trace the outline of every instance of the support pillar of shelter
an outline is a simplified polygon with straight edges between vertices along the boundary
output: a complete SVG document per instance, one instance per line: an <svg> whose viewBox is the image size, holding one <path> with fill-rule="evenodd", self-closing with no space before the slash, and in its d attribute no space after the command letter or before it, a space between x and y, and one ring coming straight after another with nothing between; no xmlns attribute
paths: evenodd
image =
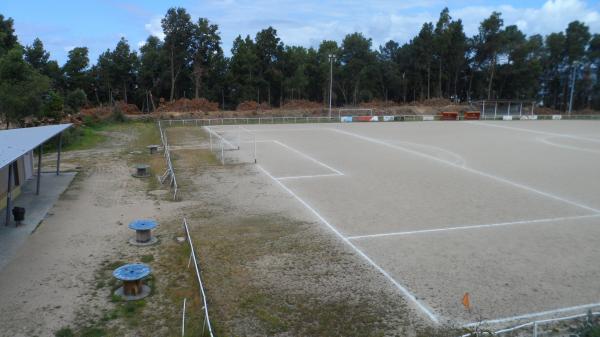
<svg viewBox="0 0 600 337"><path fill-rule="evenodd" d="M40 189L41 176L42 156L42 146L41 144L38 148L38 163L37 172L36 191L36 195L39 195Z"/></svg>
<svg viewBox="0 0 600 337"><path fill-rule="evenodd" d="M7 187L8 185L7 194L6 209L5 226L8 226L10 219L10 209L12 200L12 183L13 167L13 163L8 164L8 180Z"/></svg>
<svg viewBox="0 0 600 337"><path fill-rule="evenodd" d="M61 158L62 142L62 132L58 134L57 154L56 169L56 174L57 176L60 175L60 162Z"/></svg>

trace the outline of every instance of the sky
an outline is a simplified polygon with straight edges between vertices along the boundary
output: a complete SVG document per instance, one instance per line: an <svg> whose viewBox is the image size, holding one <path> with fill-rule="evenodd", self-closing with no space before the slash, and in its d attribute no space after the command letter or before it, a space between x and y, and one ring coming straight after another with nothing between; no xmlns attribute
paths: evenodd
<svg viewBox="0 0 600 337"><path fill-rule="evenodd" d="M494 11L500 11L506 25L515 24L528 35L564 31L569 21L578 20L587 23L592 33L600 33L600 0L495 0L491 1L473 0L442 1L438 0L268 0L191 0L174 1L154 0L55 0L30 0L26 1L2 0L0 4L0 14L14 19L16 32L22 45L30 45L35 38L40 37L52 58L63 64L70 49L80 46L88 46L91 62L95 63L99 54L107 49L113 49L120 38L126 37L133 49L138 49L150 34L163 38L160 21L169 7L185 7L194 21L203 16L219 26L225 52L229 56L233 39L238 35L254 35L260 30L271 26L277 29L279 36L285 44L317 47L322 39L341 41L345 35L357 31L372 39L374 48L392 39L402 44L407 42L417 34L424 22L436 22L440 11L447 6L453 19L462 19L467 36L475 35L480 22Z"/></svg>

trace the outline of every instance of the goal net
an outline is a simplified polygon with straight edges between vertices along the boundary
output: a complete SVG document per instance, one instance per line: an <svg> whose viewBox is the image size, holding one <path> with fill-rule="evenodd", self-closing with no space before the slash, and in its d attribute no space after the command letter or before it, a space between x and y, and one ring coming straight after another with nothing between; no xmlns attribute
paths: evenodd
<svg viewBox="0 0 600 337"><path fill-rule="evenodd" d="M217 128L205 126L202 128L208 133L210 150L214 153L217 158L223 165L227 164L242 163L250 163L255 161L256 145L255 136L239 127L229 126Z"/></svg>

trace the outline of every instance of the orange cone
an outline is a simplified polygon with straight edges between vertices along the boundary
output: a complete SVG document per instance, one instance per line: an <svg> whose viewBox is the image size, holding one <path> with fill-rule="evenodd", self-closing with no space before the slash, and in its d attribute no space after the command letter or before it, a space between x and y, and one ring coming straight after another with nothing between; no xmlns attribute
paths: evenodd
<svg viewBox="0 0 600 337"><path fill-rule="evenodd" d="M462 302L462 303L465 308L465 309L470 311L471 307L470 302L470 296L468 292L466 292L463 297Z"/></svg>

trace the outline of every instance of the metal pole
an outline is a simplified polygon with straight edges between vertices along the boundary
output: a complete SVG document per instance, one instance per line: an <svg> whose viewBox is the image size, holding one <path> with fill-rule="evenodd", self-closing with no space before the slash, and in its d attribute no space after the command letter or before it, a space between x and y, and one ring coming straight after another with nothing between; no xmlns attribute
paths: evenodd
<svg viewBox="0 0 600 337"><path fill-rule="evenodd" d="M330 74L329 93L329 118L331 118L332 108L332 66L334 58L334 55L330 54L329 53L330 69Z"/></svg>
<svg viewBox="0 0 600 337"><path fill-rule="evenodd" d="M497 107L498 103L496 102L495 101L494 115L494 119L496 119L497 113Z"/></svg>
<svg viewBox="0 0 600 337"><path fill-rule="evenodd" d="M538 326L537 321L534 321L533 328L533 337L537 337L538 333Z"/></svg>
<svg viewBox="0 0 600 337"><path fill-rule="evenodd" d="M61 157L62 141L62 131L58 136L57 155L56 172L57 177L60 173L60 161Z"/></svg>
<svg viewBox="0 0 600 337"><path fill-rule="evenodd" d="M183 304L182 321L182 337L185 335L185 320L186 302L186 298L184 298Z"/></svg>
<svg viewBox="0 0 600 337"><path fill-rule="evenodd" d="M508 114L508 115L512 115L511 112L511 102L509 102L508 105L508 110L507 108Z"/></svg>
<svg viewBox="0 0 600 337"><path fill-rule="evenodd" d="M256 165L257 161L256 155L257 149L256 140L256 136L254 133L254 162Z"/></svg>
<svg viewBox="0 0 600 337"><path fill-rule="evenodd" d="M36 187L36 195L39 195L40 188L41 174L42 153L42 145L40 145L38 149L38 165Z"/></svg>
<svg viewBox="0 0 600 337"><path fill-rule="evenodd" d="M570 95L569 104L568 115L570 116L572 111L572 107L574 91L575 84L576 70L577 62L573 62L575 63L571 66L573 67L572 74L572 78Z"/></svg>
<svg viewBox="0 0 600 337"><path fill-rule="evenodd" d="M210 132L212 130L209 130L209 139L210 149L212 153L213 150L212 134L212 132Z"/></svg>
<svg viewBox="0 0 600 337"><path fill-rule="evenodd" d="M485 101L483 101L482 104L483 104L482 111L481 115L485 117Z"/></svg>
<svg viewBox="0 0 600 337"><path fill-rule="evenodd" d="M222 138L221 140L221 157L222 165L224 165L225 164L224 159L224 144Z"/></svg>
<svg viewBox="0 0 600 337"><path fill-rule="evenodd" d="M534 113L534 108L535 102L532 102L531 111L530 115L533 115Z"/></svg>
<svg viewBox="0 0 600 337"><path fill-rule="evenodd" d="M523 104L521 101L519 111L519 116L522 116L522 110Z"/></svg>
<svg viewBox="0 0 600 337"><path fill-rule="evenodd" d="M7 192L6 211L5 226L9 226L10 216L10 211L12 195L12 190L11 192L12 187L13 163L10 163L8 167L8 181L7 185L8 187Z"/></svg>

